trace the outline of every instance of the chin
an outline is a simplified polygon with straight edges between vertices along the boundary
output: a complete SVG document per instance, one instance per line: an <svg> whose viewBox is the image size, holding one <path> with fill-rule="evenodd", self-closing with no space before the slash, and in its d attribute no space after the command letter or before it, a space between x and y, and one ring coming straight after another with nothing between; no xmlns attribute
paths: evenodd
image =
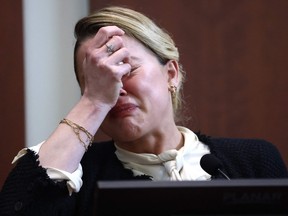
<svg viewBox="0 0 288 216"><path fill-rule="evenodd" d="M130 116L120 119L111 119L107 118L103 123L101 127L104 133L105 133L109 136L114 140L125 141L131 141L139 138L143 135L143 131L146 122L143 117L137 116Z"/></svg>
<svg viewBox="0 0 288 216"><path fill-rule="evenodd" d="M140 138L142 134L142 128L134 125L128 125L130 126L125 125L124 127L120 127L121 128L119 131L119 127L109 131L107 134L114 140L118 142L130 142L132 141Z"/></svg>

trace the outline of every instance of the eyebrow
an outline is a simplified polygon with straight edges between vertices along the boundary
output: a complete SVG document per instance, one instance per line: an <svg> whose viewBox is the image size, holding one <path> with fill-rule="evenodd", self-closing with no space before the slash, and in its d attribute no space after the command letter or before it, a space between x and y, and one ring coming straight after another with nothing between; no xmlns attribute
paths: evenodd
<svg viewBox="0 0 288 216"><path fill-rule="evenodd" d="M135 56L131 56L129 57L133 60L139 60L141 59Z"/></svg>
<svg viewBox="0 0 288 216"><path fill-rule="evenodd" d="M141 62L141 58L134 56L130 56L130 59L131 63L139 63L140 60Z"/></svg>

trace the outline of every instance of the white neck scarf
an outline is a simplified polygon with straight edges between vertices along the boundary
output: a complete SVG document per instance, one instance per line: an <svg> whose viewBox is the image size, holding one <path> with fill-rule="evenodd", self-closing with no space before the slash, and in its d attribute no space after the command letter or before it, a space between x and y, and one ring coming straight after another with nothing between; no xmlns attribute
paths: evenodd
<svg viewBox="0 0 288 216"><path fill-rule="evenodd" d="M140 175L147 175L151 176L153 180L208 180L211 176L202 169L200 165L200 160L203 155L210 153L209 147L205 145L199 141L197 135L187 128L178 126L178 130L183 134L184 140L184 144L182 148L178 150L174 149L168 150L158 155L144 153L138 154L122 149L115 143L116 149L116 154L118 158L123 164L125 168L132 170L135 176Z"/></svg>

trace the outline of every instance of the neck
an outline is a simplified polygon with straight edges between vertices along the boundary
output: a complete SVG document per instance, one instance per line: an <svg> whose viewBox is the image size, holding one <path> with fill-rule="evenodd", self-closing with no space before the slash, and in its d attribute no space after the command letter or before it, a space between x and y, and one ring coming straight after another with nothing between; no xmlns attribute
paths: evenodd
<svg viewBox="0 0 288 216"><path fill-rule="evenodd" d="M116 142L119 147L131 152L138 153L144 153L159 154L167 150L174 149L179 149L183 146L184 142L184 139L181 133L176 126L177 125L173 125L173 127L167 128L158 129L136 140L129 142Z"/></svg>

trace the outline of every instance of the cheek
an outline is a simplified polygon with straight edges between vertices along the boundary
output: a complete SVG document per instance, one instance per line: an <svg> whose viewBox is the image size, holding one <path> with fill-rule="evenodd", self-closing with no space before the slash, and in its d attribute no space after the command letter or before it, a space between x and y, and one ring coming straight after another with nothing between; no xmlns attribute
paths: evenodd
<svg viewBox="0 0 288 216"><path fill-rule="evenodd" d="M166 106L167 106L167 102L169 101L169 93L167 85L167 83L163 82L164 81L158 79L158 81L154 79L147 82L140 82L139 85L135 85L134 88L134 92L130 93L132 94L138 99L140 100L140 103L143 103L143 106L148 109L150 108L155 109L162 109L159 107Z"/></svg>
<svg viewBox="0 0 288 216"><path fill-rule="evenodd" d="M146 93L144 92L149 92L156 93L153 91L159 91L161 88L168 89L168 83L167 79L158 68L154 70L153 69L149 69L141 71L133 76L133 75L127 80L124 83L126 90L131 92L135 91Z"/></svg>
<svg viewBox="0 0 288 216"><path fill-rule="evenodd" d="M139 100L149 100L149 98L154 97L154 96L157 92L154 83L150 81L145 81L142 79L135 78L135 79L128 80L130 81L125 85L125 88L128 93L131 97L134 97Z"/></svg>

